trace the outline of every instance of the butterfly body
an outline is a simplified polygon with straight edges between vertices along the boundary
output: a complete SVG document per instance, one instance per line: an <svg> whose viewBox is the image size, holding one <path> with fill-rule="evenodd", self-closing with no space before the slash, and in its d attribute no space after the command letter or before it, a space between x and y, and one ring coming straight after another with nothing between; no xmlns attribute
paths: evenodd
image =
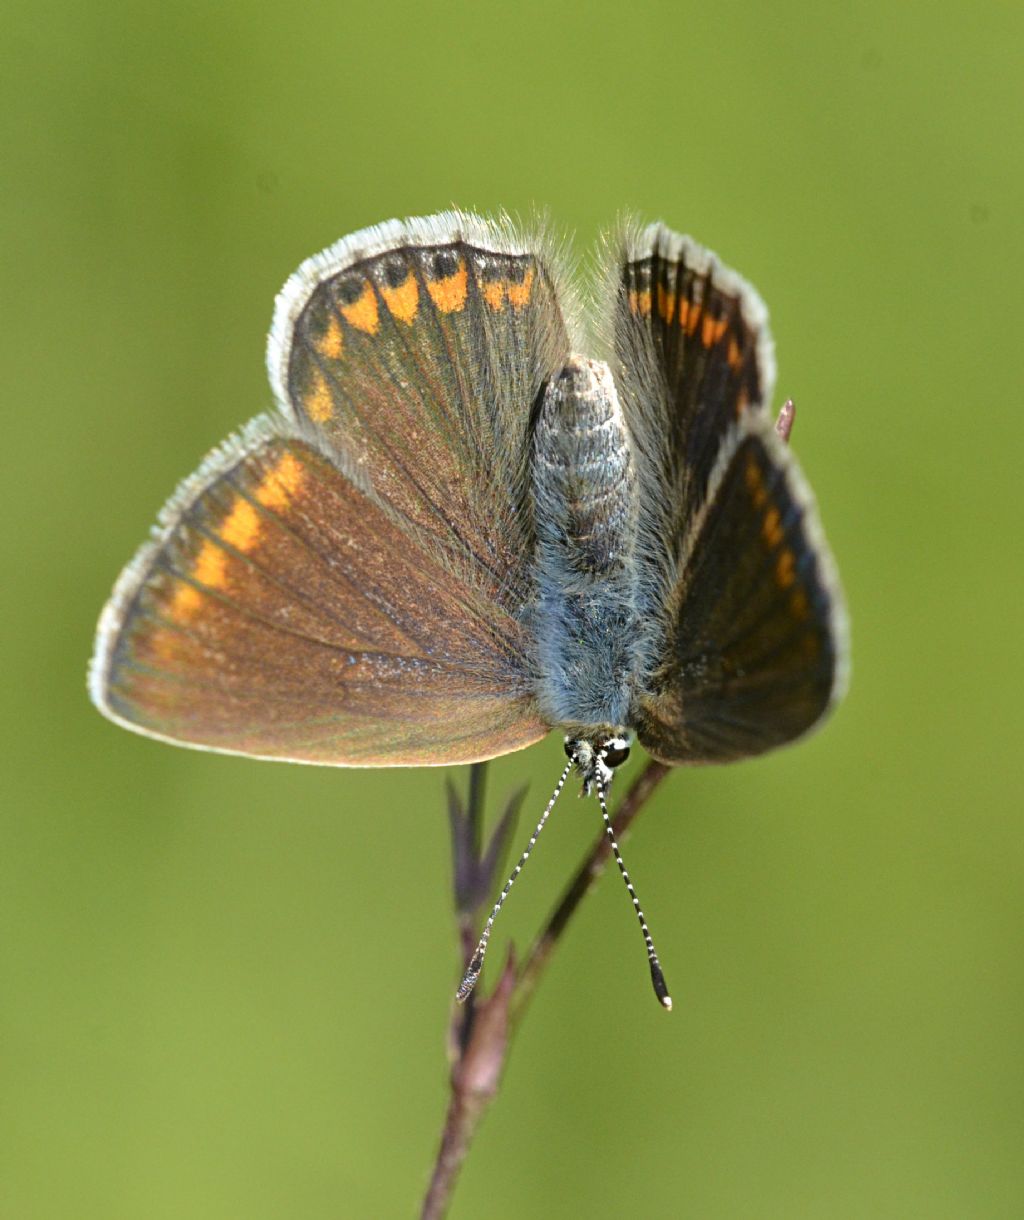
<svg viewBox="0 0 1024 1220"><path fill-rule="evenodd" d="M476 761L526 746L557 726L572 743L586 783L610 765L633 736L666 763L728 761L786 744L818 725L844 690L847 625L839 586L809 490L768 414L775 363L764 308L753 289L701 247L659 226L625 231L608 248L596 354L579 320L584 313L557 248L508 224L452 213L357 232L302 265L278 297L267 362L278 408L214 451L167 503L153 537L124 571L100 620L89 688L99 709L123 726L175 743L259 757L339 765L420 765Z"/></svg>
<svg viewBox="0 0 1024 1220"><path fill-rule="evenodd" d="M532 488L537 542L534 556L535 604L530 610L531 632L538 643L538 701L543 713L557 726L593 737L604 726L622 726L628 717L631 682L637 665L638 627L636 534L640 508L631 444L610 368L601 362L576 357L554 377L543 393L534 431Z"/></svg>

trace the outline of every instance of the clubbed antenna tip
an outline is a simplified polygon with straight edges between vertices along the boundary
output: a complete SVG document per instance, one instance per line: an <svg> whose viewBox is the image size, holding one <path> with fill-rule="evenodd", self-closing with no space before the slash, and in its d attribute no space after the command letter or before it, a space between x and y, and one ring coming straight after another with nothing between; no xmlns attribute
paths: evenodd
<svg viewBox="0 0 1024 1220"><path fill-rule="evenodd" d="M647 953L654 991L663 1007L669 1012L673 1006L651 935L645 917L621 854L607 808L607 783L598 772L597 781L597 792L606 834L615 860L628 892L640 926Z"/></svg>
<svg viewBox="0 0 1024 1220"><path fill-rule="evenodd" d="M667 1011L671 1011L672 1007L672 1000L662 971L659 964L651 962L651 976L654 989L656 995L662 1005Z"/></svg>

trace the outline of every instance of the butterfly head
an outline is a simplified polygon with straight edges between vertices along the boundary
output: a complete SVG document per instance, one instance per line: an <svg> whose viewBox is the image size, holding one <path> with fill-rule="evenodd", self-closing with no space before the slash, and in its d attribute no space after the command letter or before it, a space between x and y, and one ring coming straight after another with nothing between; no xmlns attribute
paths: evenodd
<svg viewBox="0 0 1024 1220"><path fill-rule="evenodd" d="M564 750L583 781L582 795L591 795L595 785L607 792L616 769L628 759L632 741L632 734L625 730L617 729L593 735L581 736L568 735L565 739Z"/></svg>

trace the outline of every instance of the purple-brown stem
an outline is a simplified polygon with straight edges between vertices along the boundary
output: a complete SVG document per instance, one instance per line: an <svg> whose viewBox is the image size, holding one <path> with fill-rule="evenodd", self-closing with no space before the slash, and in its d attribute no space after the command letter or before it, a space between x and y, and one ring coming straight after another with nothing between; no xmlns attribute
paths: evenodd
<svg viewBox="0 0 1024 1220"><path fill-rule="evenodd" d="M511 1036L522 1019L555 947L576 908L602 872L611 853L609 840L602 830L529 952L524 967L519 971L511 951L495 990L485 999L479 998L479 987L464 1005L454 1005L449 1040L451 1094L437 1157L421 1214L422 1220L438 1220L446 1214L454 1186L480 1120L497 1094ZM457 909L463 965L467 965L475 947L474 918L500 862L501 847L511 830L522 794L518 793L510 803L487 850L481 855L481 826L485 764L475 764L471 772L469 801L465 813L456 794L449 788ZM622 839L669 768L653 760L648 762L626 793L612 822L616 838Z"/></svg>

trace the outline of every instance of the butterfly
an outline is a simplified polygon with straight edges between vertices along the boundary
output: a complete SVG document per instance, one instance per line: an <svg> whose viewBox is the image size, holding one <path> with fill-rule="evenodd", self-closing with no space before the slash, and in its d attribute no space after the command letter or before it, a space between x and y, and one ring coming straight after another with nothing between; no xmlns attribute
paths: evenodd
<svg viewBox="0 0 1024 1220"><path fill-rule="evenodd" d="M699 244L660 225L626 227L603 243L591 304L587 307L556 241L509 222L450 212L358 231L301 264L277 298L268 347L268 372L277 406L214 449L167 501L151 538L124 569L100 618L88 686L96 707L119 725L176 744L255 757L347 766L434 765L476 762L526 747L558 728L569 758L555 796L572 768L602 802L633 741L668 764L725 762L757 755L800 737L820 723L845 689L848 647L842 594L809 488L770 414L775 362L765 307L752 287ZM645 921L634 897L659 998L668 999ZM505 887L460 992L471 991Z"/></svg>

